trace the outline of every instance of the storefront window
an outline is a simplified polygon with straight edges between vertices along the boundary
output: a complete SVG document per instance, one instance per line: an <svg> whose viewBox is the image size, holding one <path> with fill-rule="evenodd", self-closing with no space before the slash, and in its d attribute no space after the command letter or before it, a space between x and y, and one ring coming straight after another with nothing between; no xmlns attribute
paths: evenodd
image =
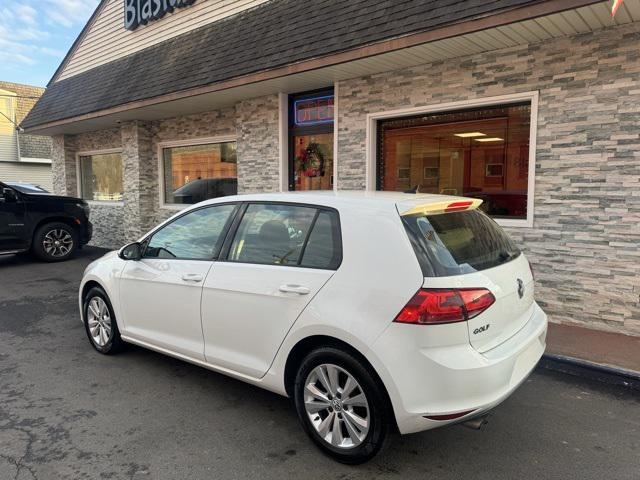
<svg viewBox="0 0 640 480"><path fill-rule="evenodd" d="M289 174L289 190L330 190L334 188L333 169L333 148L334 98L332 92L324 92L291 96L290 151Z"/></svg>
<svg viewBox="0 0 640 480"><path fill-rule="evenodd" d="M164 176L164 193L165 203L174 204L192 204L213 198L237 194L237 155L235 142L226 142L163 148Z"/></svg>
<svg viewBox="0 0 640 480"><path fill-rule="evenodd" d="M82 198L86 200L101 201L122 201L123 197L123 171L122 158L120 153L107 153L109 154L81 155L79 159Z"/></svg>
<svg viewBox="0 0 640 480"><path fill-rule="evenodd" d="M479 198L484 201L481 208L490 215L498 218L527 219L527 209L529 158L529 144L531 105L520 104L426 115L380 122L380 161L378 167L378 189L416 193L431 193L457 195Z"/></svg>
<svg viewBox="0 0 640 480"><path fill-rule="evenodd" d="M293 136L295 155L294 160L295 182L295 190L331 190L333 187L333 133L327 133L323 134Z"/></svg>

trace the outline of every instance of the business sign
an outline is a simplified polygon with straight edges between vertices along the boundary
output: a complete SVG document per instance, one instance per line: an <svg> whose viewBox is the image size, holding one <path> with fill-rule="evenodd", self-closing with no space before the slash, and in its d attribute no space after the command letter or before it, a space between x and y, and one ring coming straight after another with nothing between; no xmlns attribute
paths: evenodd
<svg viewBox="0 0 640 480"><path fill-rule="evenodd" d="M165 14L173 12L176 9L186 7L193 4L196 0L124 0L124 25L127 30L135 30L139 25L143 25L155 20L162 18Z"/></svg>
<svg viewBox="0 0 640 480"><path fill-rule="evenodd" d="M303 99L295 101L294 104L295 124L300 126L307 125L315 125L329 123L333 122L334 112L334 95Z"/></svg>

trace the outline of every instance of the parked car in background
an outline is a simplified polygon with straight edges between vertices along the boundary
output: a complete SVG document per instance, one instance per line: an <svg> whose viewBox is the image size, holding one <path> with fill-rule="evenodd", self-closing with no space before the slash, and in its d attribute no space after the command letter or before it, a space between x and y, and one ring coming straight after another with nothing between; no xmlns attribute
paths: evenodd
<svg viewBox="0 0 640 480"><path fill-rule="evenodd" d="M226 197L204 202L180 212L137 241L88 265L79 289L79 306L88 337L95 350L110 355L129 342L168 354L293 398L302 427L322 450L343 463L361 463L375 456L392 430L407 434L480 418L505 399L527 378L544 352L548 318L534 300L534 281L528 261L504 231L478 208L480 200L433 195L380 192L307 192Z"/></svg>
<svg viewBox="0 0 640 480"><path fill-rule="evenodd" d="M91 240L92 226L89 220L90 209L86 201L78 198L54 195L37 186L21 183L0 182L0 254L31 252L44 261L52 262L65 260L73 256L77 249Z"/></svg>
<svg viewBox="0 0 640 480"><path fill-rule="evenodd" d="M237 194L237 178L200 178L192 181L173 191L173 203L184 204L191 204L198 203L207 199L228 196Z"/></svg>

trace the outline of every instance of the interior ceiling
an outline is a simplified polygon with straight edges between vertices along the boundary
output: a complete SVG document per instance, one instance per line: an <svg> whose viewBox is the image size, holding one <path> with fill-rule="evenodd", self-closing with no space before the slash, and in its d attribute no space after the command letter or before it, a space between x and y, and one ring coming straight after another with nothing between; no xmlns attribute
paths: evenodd
<svg viewBox="0 0 640 480"><path fill-rule="evenodd" d="M154 120L195 113L231 106L241 100L280 92L289 93L317 89L330 86L333 82L448 59L557 38L593 31L606 27L640 21L640 0L625 0L614 19L610 15L610 2L606 1L586 7L455 37L320 69L201 95L172 101L68 124L50 127L36 132L43 135L70 134L115 127L121 122L131 120Z"/></svg>

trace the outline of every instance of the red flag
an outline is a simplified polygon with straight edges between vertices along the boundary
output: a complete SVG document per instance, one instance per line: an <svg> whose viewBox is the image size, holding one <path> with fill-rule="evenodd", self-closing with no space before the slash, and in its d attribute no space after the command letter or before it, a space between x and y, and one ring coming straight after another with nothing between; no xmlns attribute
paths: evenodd
<svg viewBox="0 0 640 480"><path fill-rule="evenodd" d="M623 2L623 0L614 0L612 8L612 17L614 17L617 11L622 4Z"/></svg>

